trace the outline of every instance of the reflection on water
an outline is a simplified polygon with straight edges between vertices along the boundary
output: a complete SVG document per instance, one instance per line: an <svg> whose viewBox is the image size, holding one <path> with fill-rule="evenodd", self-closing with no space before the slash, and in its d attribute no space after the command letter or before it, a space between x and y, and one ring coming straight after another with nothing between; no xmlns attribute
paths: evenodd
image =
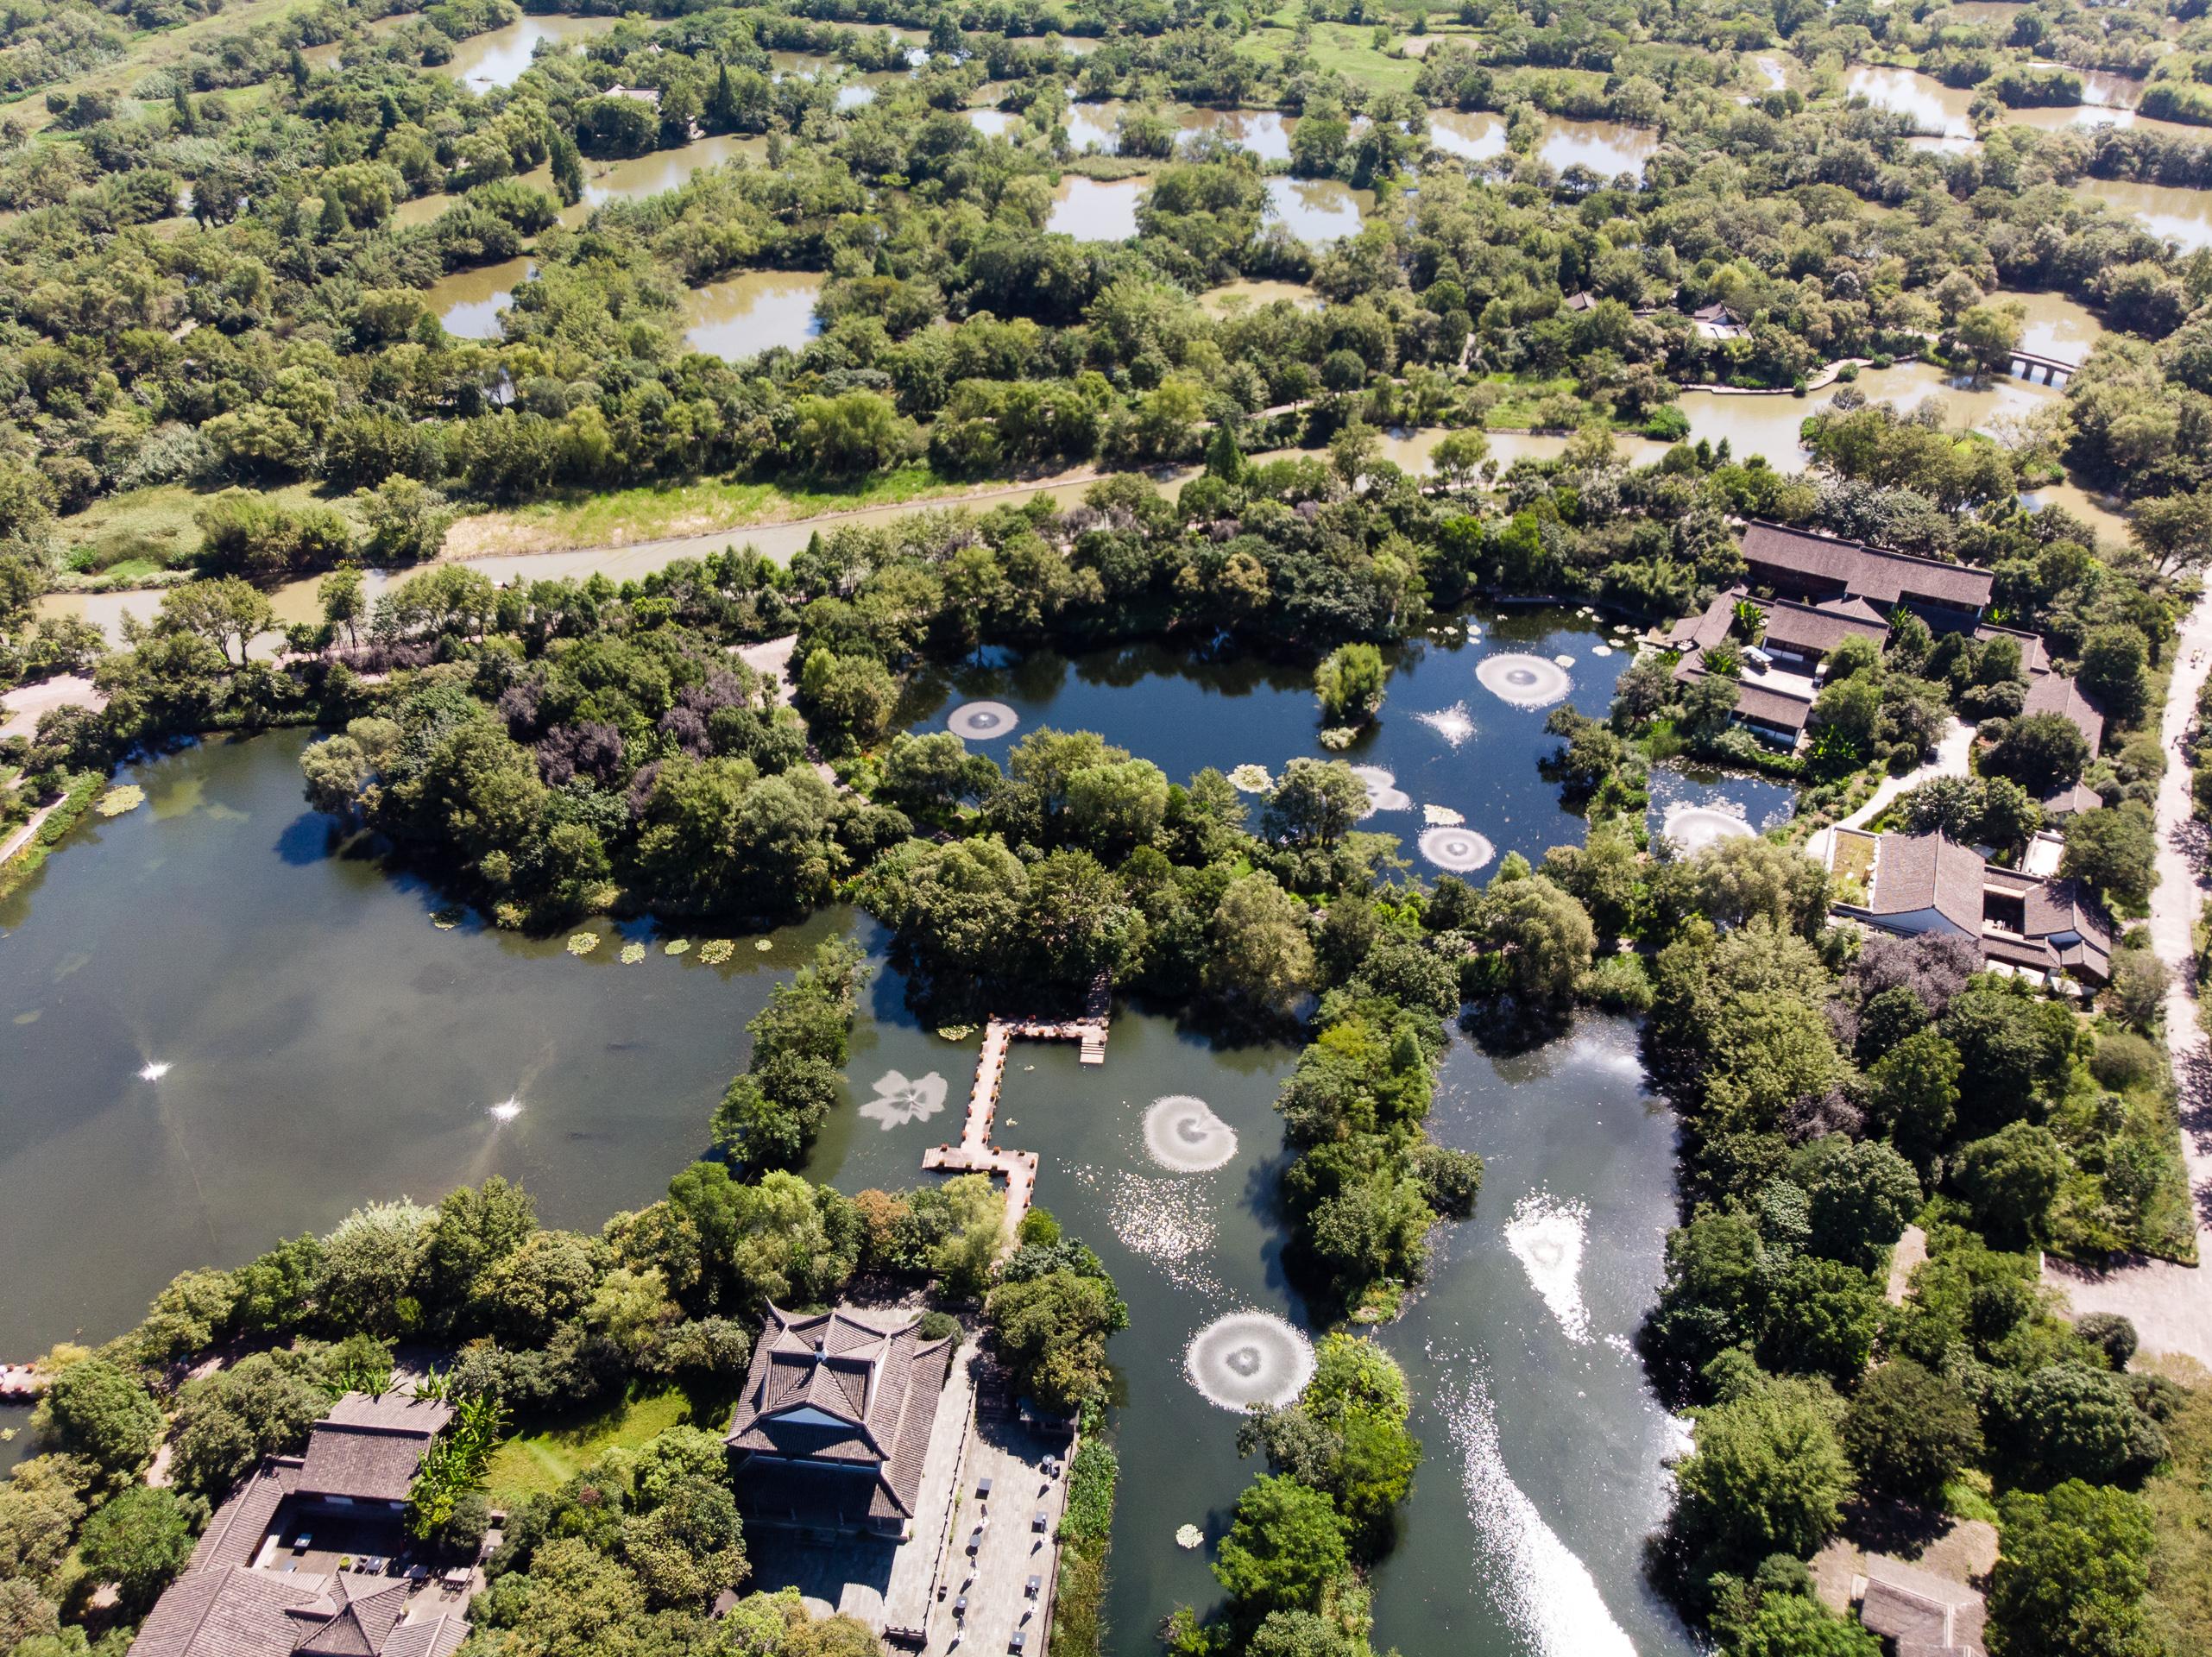
<svg viewBox="0 0 2212 1657"><path fill-rule="evenodd" d="M740 156L758 166L766 161L767 140L763 135L714 135L678 148L607 163L588 163L581 206L588 211L610 201L639 199L684 186L696 170L713 167Z"/></svg>
<svg viewBox="0 0 2212 1657"><path fill-rule="evenodd" d="M2095 313L2079 303L2058 293L2001 290L1991 294L1987 303L1997 306L2018 305L2026 312L2020 342L2022 349L2076 363L2084 360L2105 330Z"/></svg>
<svg viewBox="0 0 2212 1657"><path fill-rule="evenodd" d="M1115 100L1070 104L1063 121L1071 150L1079 154L1093 148L1109 155L1117 152L1119 121L1125 105Z"/></svg>
<svg viewBox="0 0 2212 1657"><path fill-rule="evenodd" d="M1622 173L1638 174L1643 164L1660 147L1660 136L1657 130L1616 123L1582 121L1554 117L1547 118L1539 153L1544 161L1560 172L1579 165L1609 179Z"/></svg>
<svg viewBox="0 0 2212 1657"><path fill-rule="evenodd" d="M1364 212L1374 204L1372 191L1356 191L1339 180L1276 177L1267 180L1268 217L1284 224L1300 240L1315 244L1356 235L1362 226Z"/></svg>
<svg viewBox="0 0 2212 1657"><path fill-rule="evenodd" d="M439 71L479 91L513 85L530 66L539 41L559 43L578 41L610 31L619 20L610 16L526 16L514 23L456 44L451 59Z"/></svg>
<svg viewBox="0 0 2212 1657"><path fill-rule="evenodd" d="M571 230L581 225L593 210L611 201L640 199L684 186L695 172L742 157L756 166L765 163L768 142L763 135L713 135L680 147L609 161L586 161L583 190L579 202L559 208L557 222ZM439 192L399 204L390 221L396 230L430 223L463 198ZM549 162L518 177L516 181L551 195L555 192Z"/></svg>
<svg viewBox="0 0 2212 1657"><path fill-rule="evenodd" d="M1402 1546L1377 1569L1374 1644L1412 1653L1476 1652L1488 1657L1686 1657L1697 1648L1642 1571L1642 1540L1664 1515L1669 1487L1663 1459L1680 1447L1680 1427L1650 1394L1630 1344L1661 1275L1664 1231L1673 1221L1673 1118L1644 1092L1633 1024L1589 1018L1564 1040L1517 1058L1492 1058L1456 1040L1440 1070L1430 1128L1442 1143L1482 1155L1487 1169L1475 1218L1440 1232L1433 1283L1381 1337L1408 1369L1416 1402L1411 1426L1429 1455L1406 1509ZM1568 1288L1568 1255L1578 1250L1580 1267Z"/></svg>
<svg viewBox="0 0 2212 1657"><path fill-rule="evenodd" d="M1023 123L1023 117L1015 111L999 109L971 109L966 112L967 118L978 132L987 137L1006 135Z"/></svg>
<svg viewBox="0 0 2212 1657"><path fill-rule="evenodd" d="M1904 68L1859 64L1846 72L1843 85L1846 96L1862 97L1873 106L1911 117L1921 135L1943 139L1942 146L1916 143L1916 147L1963 150L1975 147L1969 112L1976 95L1975 89L1949 87L1925 73ZM2080 104L2001 110L1999 117L2002 123L2051 131L2112 126L2160 132L2194 142L2203 142L2206 129L2138 116L2133 106L2140 95L2140 84L2121 76L2077 72L2083 74L2085 102Z"/></svg>
<svg viewBox="0 0 2212 1657"><path fill-rule="evenodd" d="M1846 96L1862 98L1877 108L1912 117L1919 132L1956 138L1970 138L1974 132L1967 113L1974 98L1971 91L1947 87L1932 78L1912 70L1862 64L1852 66L1845 73L1843 85Z"/></svg>
<svg viewBox="0 0 2212 1657"><path fill-rule="evenodd" d="M2107 202L2114 211L2136 216L2153 235L2175 242L2184 254L2212 247L2212 190L2096 180L2083 177L2076 186L2077 192Z"/></svg>
<svg viewBox="0 0 2212 1657"><path fill-rule="evenodd" d="M1054 192L1054 206L1046 228L1050 232L1069 234L1078 241L1108 242L1125 240L1138 234L1137 209L1148 184L1140 177L1104 182L1069 173Z"/></svg>
<svg viewBox="0 0 2212 1657"><path fill-rule="evenodd" d="M825 914L719 968L652 951L635 966L482 929L432 927L434 893L343 848L299 797L299 733L213 742L131 770L157 809L93 825L0 910L0 990L13 1010L41 1012L9 1057L9 1110L0 1120L0 1203L19 1227L0 1350L29 1352L75 1331L98 1341L129 1325L159 1284L188 1264L232 1263L371 1198L437 1196L496 1172L526 1181L547 1223L591 1228L616 1209L647 1202L703 1144L705 1116L743 1054L742 1024L819 938L849 930L876 964L853 1036L848 1087L804 1170L846 1191L911 1187L942 1119L862 1118L859 1093L960 1092L975 1047L936 1036L910 1012L881 929L846 910ZM1649 1301L1672 1207L1672 1120L1642 1098L1631 1029L1591 1020L1564 1042L1506 1061L1455 1044L1440 1074L1435 1131L1490 1165L1476 1219L1440 1232L1432 1282L1382 1339L1404 1364L1427 1464L1377 1599L1377 1640L1409 1651L1563 1657L1635 1648L1648 1657L1687 1653L1681 1630L1642 1585L1637 1548L1662 1509L1673 1423L1651 1402L1626 1340ZM1119 1005L1106 1064L1084 1068L1071 1043L1017 1043L999 1110L999 1137L1040 1153L1038 1200L1101 1253L1132 1314L1109 1348L1123 1386L1109 1651L1144 1657L1170 1608L1218 1601L1204 1553L1175 1546L1179 1523L1219 1530L1252 1471L1224 1414L1197 1407L1186 1355L1199 1333L1245 1313L1222 1365L1247 1378L1309 1330L1304 1307L1287 1286L1273 1194L1283 1153L1274 1099L1296 1061L1293 1047L1216 1045L1144 1008ZM1189 679L1145 674L1142 650L1100 669L1094 708L1126 709L1110 727L1180 774L1170 745L1199 723L1176 706ZM1541 719L1485 703L1453 771L1518 797L1548 796L1531 762ZM1193 1095L1230 1153L1220 1167L1166 1174L1146 1141L1147 1116L1169 1094ZM1236 663L1218 673L1301 739L1315 722L1303 677ZM1385 722L1424 742L1435 735L1398 709L1466 677L1467 655L1413 646L1431 667L1396 679ZM1534 652L1585 648L1589 633L1566 617L1484 625ZM1556 1309L1572 1246L1579 1341ZM1042 658L1003 669L1023 696L1043 690ZM156 1084L135 1077L153 1052L173 1066ZM1537 1214L1541 1202L1576 1219L1572 1238ZM1423 785L1422 765L1397 760L1401 780ZM1547 801L1550 837L1574 837Z"/></svg>
<svg viewBox="0 0 2212 1657"><path fill-rule="evenodd" d="M1491 112L1437 109L1430 111L1430 143L1434 148L1467 161L1485 161L1503 154L1507 148L1507 126L1502 117Z"/></svg>
<svg viewBox="0 0 2212 1657"><path fill-rule="evenodd" d="M1535 861L1550 845L1582 840L1583 826L1537 773L1537 762L1557 745L1544 728L1549 706L1562 699L1592 717L1604 715L1628 653L1593 650L1611 636L1607 623L1550 610L1513 612L1502 622L1485 614L1440 623L1432 635L1386 650L1389 696L1383 717L1339 756L1324 751L1308 674L1246 662L1212 663L1167 647L1132 646L1063 656L1055 652L993 652L991 665L967 666L917 688L908 710L915 732L942 730L949 709L984 697L1012 711L1011 729L1091 729L1153 761L1178 783L1207 765L1227 773L1251 764L1276 777L1295 757L1343 758L1371 777L1387 777L1393 791L1364 826L1398 836L1408 856L1433 806L1503 853L1516 850ZM1676 779L1671 772L1667 801L1731 807L1755 823L1789 811L1789 788L1753 778ZM1515 706L1480 689L1481 671L1503 656L1535 658L1557 684L1542 705ZM1576 663L1570 671L1554 665L1564 655ZM1161 1092L1204 1093L1186 1085Z"/></svg>
<svg viewBox="0 0 2212 1657"><path fill-rule="evenodd" d="M12 1031L0 1129L0 1212L9 1215L9 1290L0 1301L0 1350L25 1356L79 1330L97 1343L135 1323L154 1291L188 1265L237 1263L286 1236L328 1228L358 1202L409 1195L422 1202L495 1173L527 1181L545 1223L594 1230L615 1210L650 1201L705 1144L707 1115L746 1053L741 1025L818 939L850 924L843 914L821 917L717 968L654 950L629 967L606 945L583 960L565 954L561 937L527 941L469 919L450 932L430 924L438 897L333 840L333 821L305 808L297 759L309 736L288 732L206 743L125 770L153 808L89 823L0 910L0 1006L38 1019ZM525 1108L503 1122L491 1108L513 1099ZM170 1067L154 1082L140 1077L154 1059Z"/></svg>
<svg viewBox="0 0 2212 1657"><path fill-rule="evenodd" d="M519 257L450 274L432 284L425 293L426 303L447 332L460 338L495 339L501 336L498 313L507 305L514 287L532 274L535 265L528 256Z"/></svg>
<svg viewBox="0 0 2212 1657"><path fill-rule="evenodd" d="M693 291L686 299L686 342L695 350L736 362L779 345L797 350L821 331L814 310L825 279L820 272L757 271Z"/></svg>
<svg viewBox="0 0 2212 1657"><path fill-rule="evenodd" d="M1184 135L1212 132L1250 152L1264 161L1288 161L1290 158L1290 135L1296 118L1272 110L1182 110L1178 112L1178 127Z"/></svg>

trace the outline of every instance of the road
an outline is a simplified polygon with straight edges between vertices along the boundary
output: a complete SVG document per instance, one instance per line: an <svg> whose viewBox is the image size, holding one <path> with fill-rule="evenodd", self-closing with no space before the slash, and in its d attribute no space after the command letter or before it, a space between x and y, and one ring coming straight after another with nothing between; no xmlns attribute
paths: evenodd
<svg viewBox="0 0 2212 1657"><path fill-rule="evenodd" d="M2177 634L2176 659L2161 726L2168 763L2157 797L2158 884L2152 899L2149 929L2154 951L2171 974L2165 1005L2165 1031L2177 1081L2184 1155L2196 1207L2198 1257L2212 1261L2212 1057L2199 1017L2192 934L2205 898L2208 839L2204 827L2194 821L2190 778L2182 746L2195 721L2197 697L2212 665L2212 595L2206 596L2183 621ZM2059 1262L2045 1262L2045 1282L2068 1293L2075 1314L2111 1311L2132 1319L2146 1352L2181 1353L2212 1367L2212 1284L2202 1269L2145 1259L2096 1273Z"/></svg>

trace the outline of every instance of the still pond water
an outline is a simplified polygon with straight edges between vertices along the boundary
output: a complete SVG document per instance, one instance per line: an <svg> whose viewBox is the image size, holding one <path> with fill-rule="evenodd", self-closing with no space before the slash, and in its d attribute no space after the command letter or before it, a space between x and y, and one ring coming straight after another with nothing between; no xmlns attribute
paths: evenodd
<svg viewBox="0 0 2212 1657"><path fill-rule="evenodd" d="M652 1198L703 1144L705 1117L745 1053L744 1022L818 938L850 928L880 961L885 938L865 917L834 911L740 947L723 968L661 953L619 965L614 932L587 959L465 921L440 930L436 892L380 863L300 801L298 733L201 744L130 769L149 803L84 830L0 911L0 996L17 1039L0 1133L0 1196L15 1288L0 1310L0 1351L24 1355L77 1332L98 1339L127 1325L176 1269L243 1259L282 1234L328 1227L356 1203L506 1173L529 1184L548 1223L584 1226ZM1440 1087L1437 1132L1490 1160L1478 1215L1442 1238L1434 1283L1384 1338L1408 1368L1427 1456L1403 1546L1382 1576L1377 1640L1417 1653L1687 1652L1688 1641L1641 1584L1636 1548L1665 1506L1663 1465L1680 1428L1649 1399L1626 1342L1649 1297L1671 1210L1672 1120L1645 1096L1629 1028L1597 1020L1535 1055L1499 1062L1458 1044ZM1131 1303L1133 1326L1112 1344L1125 1388L1112 1610L1116 1657L1149 1654L1156 1622L1177 1603L1212 1599L1206 1555L1174 1546L1184 1522L1218 1539L1250 1469L1234 1457L1234 1420L1192 1389L1182 1361L1192 1334L1226 1312L1259 1308L1303 1323L1269 1203L1282 1144L1271 1104L1295 1049L1213 1044L1156 1013L1123 1006L1101 1069L1058 1046L1017 1049L999 1137L1043 1156L1039 1199L1100 1249ZM1510 708L1481 690L1472 668L1491 649L1574 655L1572 701L1600 709L1619 660L1593 658L1594 623L1534 615L1401 652L1381 732L1352 759L1387 766L1424 802L1453 801L1503 846L1534 851L1579 835L1534 772L1542 712ZM1305 680L1136 653L979 668L970 683L1036 717L1098 727L1182 776L1194 766L1317 752ZM918 1028L887 966L868 992L849 1067L854 1107L836 1112L808 1170L847 1189L916 1183L921 1148L953 1134L975 1051ZM1197 1093L1238 1136L1233 1160L1206 1175L1171 1174L1146 1159L1139 1119L1165 1093ZM1782 808L1780 791L1743 782L1669 780L1679 797L1732 800L1757 822ZM896 1096L931 1105L927 1116L856 1107ZM1426 722L1463 702L1471 730Z"/></svg>

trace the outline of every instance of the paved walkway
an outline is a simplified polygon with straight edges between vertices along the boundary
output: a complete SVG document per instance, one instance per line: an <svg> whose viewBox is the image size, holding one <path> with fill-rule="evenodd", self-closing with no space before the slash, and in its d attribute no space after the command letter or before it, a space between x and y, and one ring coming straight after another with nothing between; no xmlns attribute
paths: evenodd
<svg viewBox="0 0 2212 1657"><path fill-rule="evenodd" d="M2152 896L2149 929L2154 951L2171 973L2165 1011L2165 1031L2178 1086L2183 1150L2196 1208L2199 1259L2212 1259L2212 1057L2199 1017L2191 931L2203 904L2209 842L2204 827L2194 820L2190 773L2182 748L2194 721L2197 696L2212 666L2212 595L2206 596L2181 622L2162 727L2167 764L2157 798L2158 883ZM2046 1258L2044 1281L2068 1293L2074 1313L2116 1312L2133 1320L2145 1352L2184 1353L2212 1367L2212 1285L2202 1270L2156 1260L2135 1261L2101 1272Z"/></svg>
<svg viewBox="0 0 2212 1657"><path fill-rule="evenodd" d="M89 677L62 675L8 692L0 701L0 738L35 735L39 717L50 709L67 706L96 709L104 706L106 698L97 690Z"/></svg>
<svg viewBox="0 0 2212 1657"><path fill-rule="evenodd" d="M1828 867L1834 830L1860 828L1877 817L1893 801L1909 790L1940 776L1968 776L1975 728L1954 719L1939 740L1935 758L1906 775L1886 777L1866 803L1836 824L1814 831L1805 841L1806 856Z"/></svg>
<svg viewBox="0 0 2212 1657"><path fill-rule="evenodd" d="M0 841L0 866L4 866L30 844L47 821L66 800L66 795L36 810L30 819Z"/></svg>

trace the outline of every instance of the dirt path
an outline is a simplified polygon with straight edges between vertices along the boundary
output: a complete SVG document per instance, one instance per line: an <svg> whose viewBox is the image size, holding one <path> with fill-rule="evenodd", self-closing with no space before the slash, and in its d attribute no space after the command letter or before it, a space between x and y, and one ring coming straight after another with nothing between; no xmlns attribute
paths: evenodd
<svg viewBox="0 0 2212 1657"><path fill-rule="evenodd" d="M2168 762L2157 799L2158 882L2152 899L2149 929L2155 953L2172 973L2165 1005L2165 1030L2178 1086L2183 1150L2196 1208L2199 1259L2212 1257L2212 1056L2198 1015L2191 929L2204 902L2209 837L2193 817L2190 776L2181 747L2195 721L2196 701L2212 666L2212 595L2208 595L2184 620L2177 633L2176 660L2161 727ZM2212 1283L2201 1269L2146 1259L2101 1272L2046 1260L2044 1281L2067 1292L2076 1314L2112 1311L2133 1320L2145 1352L2184 1353L2212 1366Z"/></svg>

